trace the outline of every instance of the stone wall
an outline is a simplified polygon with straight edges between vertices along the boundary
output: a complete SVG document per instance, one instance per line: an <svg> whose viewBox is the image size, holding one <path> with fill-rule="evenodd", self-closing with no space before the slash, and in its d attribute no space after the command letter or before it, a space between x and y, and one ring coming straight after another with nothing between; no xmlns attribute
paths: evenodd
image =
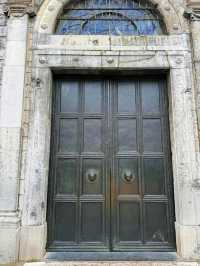
<svg viewBox="0 0 200 266"><path fill-rule="evenodd" d="M2 78L4 62L5 54L6 43L7 33L7 18L4 13L4 9L6 4L8 3L6 2L8 1L2 0L0 2L0 107L1 105ZM10 257L8 252L7 251L7 246L1 245L0 250L0 261L3 261L4 259L5 253L6 255L6 256ZM4 232L4 227L3 227L0 222L0 236L6 237L6 235ZM2 170L2 163L0 159L0 173ZM0 158L3 156L1 148L0 149ZM0 194L3 193L4 193L1 189L1 184L0 186ZM0 143L0 148L1 146L1 141ZM0 180L1 178L1 173L0 175ZM0 217L1 215L1 210L0 212ZM1 131L0 130L0 134L1 136ZM1 113L1 108L0 111Z"/></svg>
<svg viewBox="0 0 200 266"><path fill-rule="evenodd" d="M6 40L7 30L7 18L4 13L4 9L7 4L7 0L1 0L0 3L0 104L1 102L1 93L2 75L3 68L5 53Z"/></svg>
<svg viewBox="0 0 200 266"><path fill-rule="evenodd" d="M19 208L23 213L23 198L25 187L25 174L27 153L28 137L30 121L30 115L33 110L31 109L32 105L31 104L33 100L33 96L32 75L32 47L33 41L32 37L33 25L34 20L30 18L28 26L27 47L26 64L24 86L23 110L22 125L22 147L21 152L22 152L21 156L22 156L21 170L20 181L19 202Z"/></svg>
<svg viewBox="0 0 200 266"><path fill-rule="evenodd" d="M200 183L199 168L199 141L197 137L196 113L200 122L200 28L200 22L198 16L198 7L200 10L200 1L194 0L173 0L151 1L158 4L158 8L163 15L171 36L165 39L159 38L150 40L141 38L130 39L125 46L122 41L112 38L113 47L107 38L99 38L99 45L94 45L91 37L84 37L77 39L58 37L52 35L56 17L65 0L36 0L35 3L28 1L17 0L9 2L9 19L1 11L0 16L0 84L5 57L4 79L2 88L4 103L0 103L0 181L0 238L6 241L0 241L0 262L11 262L19 260L40 260L44 256L46 239L46 202L50 129L51 81L51 67L63 68L67 67L74 68L80 67L91 68L99 67L98 61L101 56L101 67L106 69L120 67L114 63L119 54L125 63L127 56L136 59L149 54L153 57L152 62L143 60L146 67L153 67L171 69L172 76L170 81L173 86L177 85L177 93L173 92L176 103L172 103L171 117L173 126L177 126L175 131L172 127L174 159L174 170L177 177L175 184L176 189L175 194L177 217L181 216L176 225L178 251L184 259L200 259L200 232L199 227L200 221L198 213L200 194L198 188ZM181 125L180 118L177 114L180 110L184 110L188 116L184 121L185 126ZM185 133L185 142L176 140L181 132ZM10 36L6 43L6 23L7 19ZM107 61L111 56L114 62L111 66ZM123 67L131 69L131 65L124 63ZM142 64L133 63L142 70ZM0 5L0 10L5 3L1 0ZM34 18L34 12L38 10L37 16ZM80 42L84 50L80 52ZM35 189L36 185L39 189L37 195ZM9 57L12 48L13 58ZM177 102L182 102L182 108ZM181 83L185 78L185 84ZM194 105L194 99L196 103L196 109ZM84 58L80 56L84 53ZM183 146L182 150L178 149Z"/></svg>

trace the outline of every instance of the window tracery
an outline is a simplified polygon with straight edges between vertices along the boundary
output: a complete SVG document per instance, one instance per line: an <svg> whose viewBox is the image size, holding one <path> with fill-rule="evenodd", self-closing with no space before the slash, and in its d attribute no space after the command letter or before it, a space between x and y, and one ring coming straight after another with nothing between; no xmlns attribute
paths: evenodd
<svg viewBox="0 0 200 266"><path fill-rule="evenodd" d="M161 18L157 12L155 7L146 1L140 0L92 0L84 0L82 1L76 1L65 6L62 15L59 17L56 32L56 34L67 35L71 34L92 35L156 35L165 33L163 22Z"/></svg>

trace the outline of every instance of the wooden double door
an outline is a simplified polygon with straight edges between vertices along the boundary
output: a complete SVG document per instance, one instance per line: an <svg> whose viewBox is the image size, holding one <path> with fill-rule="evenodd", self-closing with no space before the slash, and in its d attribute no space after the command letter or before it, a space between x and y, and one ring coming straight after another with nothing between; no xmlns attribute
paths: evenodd
<svg viewBox="0 0 200 266"><path fill-rule="evenodd" d="M164 80L157 78L117 78L85 77L66 79L56 79L53 95L53 114L48 204L48 250L73 251L131 251L142 250L155 251L164 250L168 251L174 249L174 221L173 188L170 154L167 102L167 94Z"/></svg>

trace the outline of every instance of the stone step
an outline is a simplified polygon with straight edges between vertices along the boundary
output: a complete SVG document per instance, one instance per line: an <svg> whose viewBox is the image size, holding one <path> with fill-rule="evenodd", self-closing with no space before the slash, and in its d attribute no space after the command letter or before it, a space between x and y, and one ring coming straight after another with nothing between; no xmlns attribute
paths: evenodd
<svg viewBox="0 0 200 266"><path fill-rule="evenodd" d="M24 266L200 266L200 264L197 263L199 262L189 261L141 261L128 261L130 262L122 261L96 261L46 261L42 262L35 262L25 263Z"/></svg>

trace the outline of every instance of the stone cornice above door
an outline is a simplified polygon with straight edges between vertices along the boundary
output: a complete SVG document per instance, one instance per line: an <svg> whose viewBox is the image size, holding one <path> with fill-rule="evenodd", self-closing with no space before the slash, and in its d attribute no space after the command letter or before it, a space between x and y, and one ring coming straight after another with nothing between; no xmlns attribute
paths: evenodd
<svg viewBox="0 0 200 266"><path fill-rule="evenodd" d="M6 6L4 6L4 11L3 9L4 14L8 17L12 16L17 17L21 17L28 13L29 17L33 17L36 16L36 9L32 0L8 0L8 2Z"/></svg>

